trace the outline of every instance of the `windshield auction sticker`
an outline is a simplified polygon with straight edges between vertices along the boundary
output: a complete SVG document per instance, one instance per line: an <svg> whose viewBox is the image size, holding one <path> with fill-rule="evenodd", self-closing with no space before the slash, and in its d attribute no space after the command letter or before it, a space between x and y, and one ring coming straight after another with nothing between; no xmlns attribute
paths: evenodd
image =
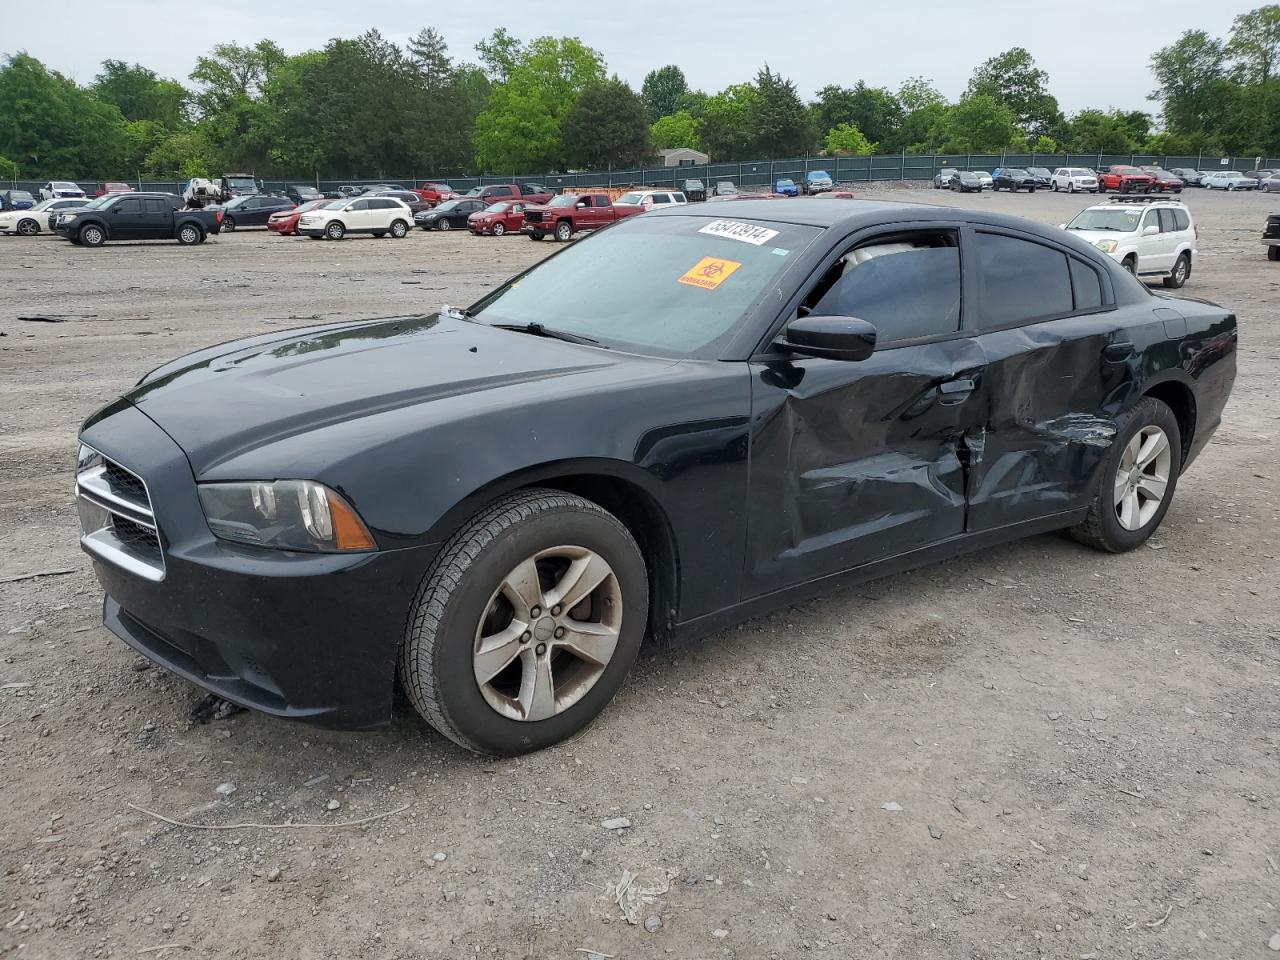
<svg viewBox="0 0 1280 960"><path fill-rule="evenodd" d="M762 246L770 240L778 235L778 231L747 223L728 220L716 220L701 228L698 232L713 236L736 240L758 246Z"/></svg>
<svg viewBox="0 0 1280 960"><path fill-rule="evenodd" d="M713 257L705 257L684 274L678 278L678 282L684 284L710 290L714 290L742 265L740 262Z"/></svg>

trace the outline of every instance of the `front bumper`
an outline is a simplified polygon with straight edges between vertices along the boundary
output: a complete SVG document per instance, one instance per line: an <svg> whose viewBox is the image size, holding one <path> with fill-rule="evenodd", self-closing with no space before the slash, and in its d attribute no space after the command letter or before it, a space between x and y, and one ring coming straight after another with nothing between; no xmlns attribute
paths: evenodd
<svg viewBox="0 0 1280 960"><path fill-rule="evenodd" d="M105 590L104 624L132 648L175 673L235 703L276 716L343 728L365 728L391 719L396 657L416 590L438 547L434 546L360 554L308 554L242 547L215 539L207 528L186 455L157 425L135 407L120 401L83 431L83 441L145 480L164 556L162 577L148 580L104 559L94 558L95 574Z"/></svg>

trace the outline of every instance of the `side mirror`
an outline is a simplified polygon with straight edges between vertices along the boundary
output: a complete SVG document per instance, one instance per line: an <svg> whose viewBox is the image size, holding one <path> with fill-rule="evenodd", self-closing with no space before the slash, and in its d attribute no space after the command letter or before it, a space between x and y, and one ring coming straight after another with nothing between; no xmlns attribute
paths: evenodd
<svg viewBox="0 0 1280 960"><path fill-rule="evenodd" d="M876 328L870 323L859 318L835 316L816 316L798 317L788 325L776 342L779 347L801 355L838 360L859 361L867 359L874 351L877 338Z"/></svg>
<svg viewBox="0 0 1280 960"><path fill-rule="evenodd" d="M1157 225L1147 225L1142 232L1142 236L1150 236L1158 234L1161 231Z"/></svg>

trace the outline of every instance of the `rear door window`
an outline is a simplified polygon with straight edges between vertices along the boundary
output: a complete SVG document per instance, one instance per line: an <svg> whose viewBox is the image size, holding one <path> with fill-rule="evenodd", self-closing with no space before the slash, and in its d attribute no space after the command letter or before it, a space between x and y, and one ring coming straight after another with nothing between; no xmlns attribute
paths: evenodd
<svg viewBox="0 0 1280 960"><path fill-rule="evenodd" d="M1074 301L1066 254L1050 246L1006 235L978 232L975 241L983 287L983 314L979 319L980 329L993 329L1073 312Z"/></svg>
<svg viewBox="0 0 1280 960"><path fill-rule="evenodd" d="M157 198L145 198L144 204L146 214L162 214L171 208L163 199Z"/></svg>

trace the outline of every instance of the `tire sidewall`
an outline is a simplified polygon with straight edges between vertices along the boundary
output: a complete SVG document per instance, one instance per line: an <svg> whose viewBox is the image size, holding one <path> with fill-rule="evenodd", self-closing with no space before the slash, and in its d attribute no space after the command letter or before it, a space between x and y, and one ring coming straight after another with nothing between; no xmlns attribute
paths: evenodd
<svg viewBox="0 0 1280 960"><path fill-rule="evenodd" d="M341 240L345 235L345 226L339 221L331 221L325 228L325 236L332 240Z"/></svg>
<svg viewBox="0 0 1280 960"><path fill-rule="evenodd" d="M82 228L79 239L82 245L90 247L97 247L102 245L105 241L105 233L101 227L94 225L90 225ZM97 239L89 239L96 236Z"/></svg>
<svg viewBox="0 0 1280 960"><path fill-rule="evenodd" d="M647 628L648 586L646 569L637 547L619 524L606 514L558 506L509 527L498 539L489 543L468 567L457 586L445 600L433 641L437 700L445 715L476 749L492 754L509 755L540 749L562 741L588 724L613 698L634 661ZM566 544L579 545L595 551L611 565L622 592L624 613L618 644L609 666L585 696L565 712L538 722L517 721L501 716L485 700L474 678L473 647L476 627L500 581L522 561L541 550ZM418 603L433 603L433 598L424 592ZM406 642L414 643L412 623Z"/></svg>
<svg viewBox="0 0 1280 960"><path fill-rule="evenodd" d="M200 233L199 229L189 223L179 228L178 235L178 239L181 244L188 245L198 244L200 240Z"/></svg>
<svg viewBox="0 0 1280 960"><path fill-rule="evenodd" d="M1099 513L1103 536L1109 548L1117 552L1132 550L1147 540L1161 524L1173 500L1181 467L1181 436L1177 420L1170 408L1160 401L1148 397L1139 402L1123 418L1101 475L1099 491ZM1171 448L1170 476L1165 495L1156 513L1146 525L1134 532L1121 527L1113 502L1114 484L1120 461L1128 443L1140 430L1151 425L1159 426L1165 433Z"/></svg>
<svg viewBox="0 0 1280 960"><path fill-rule="evenodd" d="M407 235L408 228L404 221L396 219L391 225L390 230L390 234L393 238L400 239Z"/></svg>
<svg viewBox="0 0 1280 960"><path fill-rule="evenodd" d="M563 242L568 240L572 237L573 227L566 220L556 225L555 234L556 239Z"/></svg>

